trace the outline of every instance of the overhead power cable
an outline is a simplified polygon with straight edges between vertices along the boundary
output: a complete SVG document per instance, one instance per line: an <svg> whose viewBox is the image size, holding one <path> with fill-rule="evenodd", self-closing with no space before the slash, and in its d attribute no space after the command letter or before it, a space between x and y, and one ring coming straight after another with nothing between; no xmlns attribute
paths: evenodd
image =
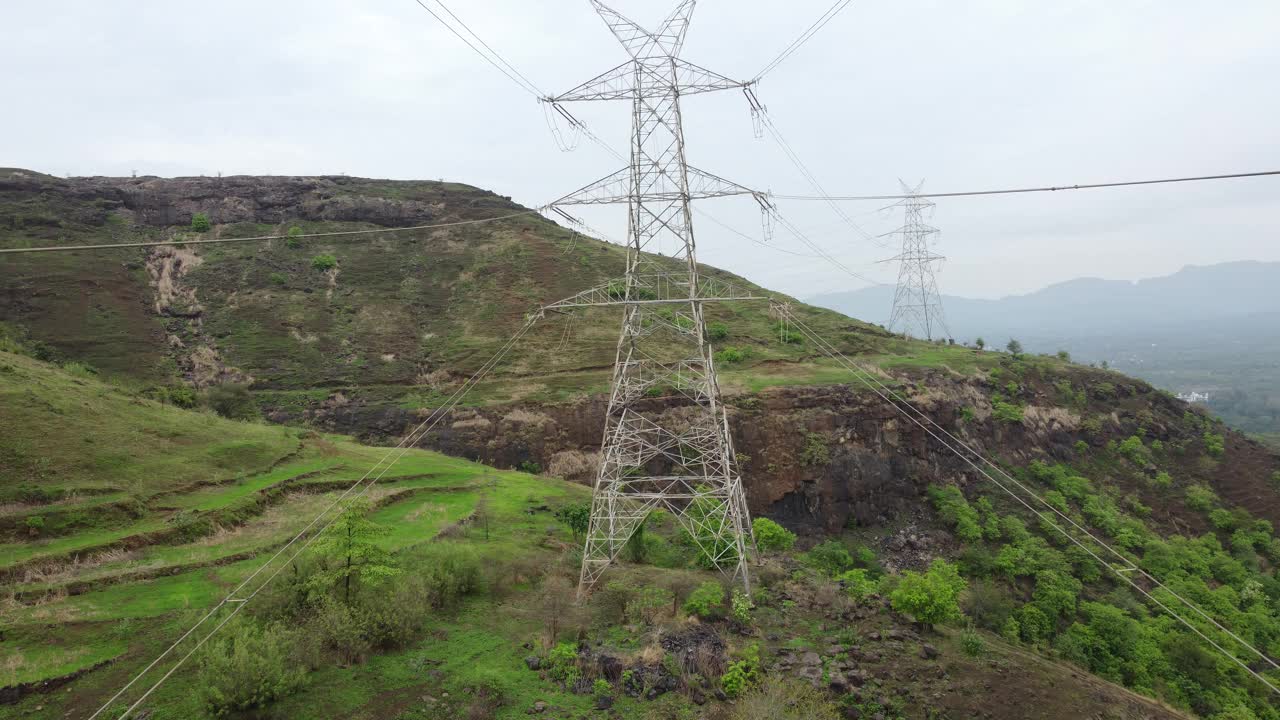
<svg viewBox="0 0 1280 720"><path fill-rule="evenodd" d="M872 285L887 285L867 277L851 269L809 238L793 223L775 210L775 217L780 224L814 251L820 258L824 259L852 277Z"/></svg>
<svg viewBox="0 0 1280 720"><path fill-rule="evenodd" d="M733 227L715 217L703 210L695 206L694 211L707 218L708 220L726 230L740 237L756 244L776 251L795 256L805 258L820 258L821 256L814 254L801 253L774 245L763 241Z"/></svg>
<svg viewBox="0 0 1280 720"><path fill-rule="evenodd" d="M772 196L780 199L803 200L842 201L897 200L913 197L937 198L1051 192L1132 186L1164 184L1261 177L1280 175L1280 169L1270 171L1250 172L1128 181L1122 181L1056 186L932 193L924 193L917 195L896 194L888 195L847 195L841 196L822 193L815 195L779 194Z"/></svg>
<svg viewBox="0 0 1280 720"><path fill-rule="evenodd" d="M401 227L329 232L294 235L269 235L248 237L155 241L82 245L32 247L22 248L0 248L0 254L9 254L47 252L61 252L126 248L189 245L218 244L286 239L328 238L361 235L393 233L488 223L528 215L535 215L541 212L543 208L539 208L487 218Z"/></svg>
<svg viewBox="0 0 1280 720"><path fill-rule="evenodd" d="M1136 566L1131 559L1113 548L1005 471L998 465L953 435L872 374L857 365L784 306L775 307L825 354L848 370L866 386L939 443L1031 512L1044 521L1135 590L1166 612L1275 693L1280 694L1280 689L1248 664L1232 653L1135 581L1131 574L1139 575L1204 619L1273 668L1280 669L1275 661L1194 604L1184 598L1146 571ZM1011 489L1013 485L1124 564L1119 568L1105 560L1043 511L1037 509Z"/></svg>
<svg viewBox="0 0 1280 720"><path fill-rule="evenodd" d="M759 115L770 136L820 197L827 197L827 204L838 217L851 229L863 238L882 248L887 246L884 242L869 234L856 223L852 219L843 209L830 198L816 176L800 158L794 149L782 134L767 112L762 108Z"/></svg>
<svg viewBox="0 0 1280 720"><path fill-rule="evenodd" d="M525 76L504 59L477 35L439 0L434 0L448 15L452 17L473 37L490 52L492 56L482 51L470 40L422 0L413 0L422 8L448 29L466 45L527 92L536 97L541 97L545 95Z"/></svg>
<svg viewBox="0 0 1280 720"><path fill-rule="evenodd" d="M819 31L847 6L851 4L852 0L836 0L836 2L776 57L757 74L752 82L757 81L767 73L771 71L784 61Z"/></svg>
<svg viewBox="0 0 1280 720"><path fill-rule="evenodd" d="M342 513L335 514L308 537L301 546L251 591L244 593L254 579L306 535L329 513L340 506L354 491L353 501L365 495L397 461L438 425L460 401L500 363L540 318L539 313L527 317L521 328L465 382L448 397L445 402L405 435L395 447L391 448L362 476L256 570L233 589L214 607L92 714L88 720L95 720L145 675L211 619L222 608L230 606L230 611L161 677L124 711L116 720L125 720L157 689L197 652L205 643L234 617L337 520Z"/></svg>

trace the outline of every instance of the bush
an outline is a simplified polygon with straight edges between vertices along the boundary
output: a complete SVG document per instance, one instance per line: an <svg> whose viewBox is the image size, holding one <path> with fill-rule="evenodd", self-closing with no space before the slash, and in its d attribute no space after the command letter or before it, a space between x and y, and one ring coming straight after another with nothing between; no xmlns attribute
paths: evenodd
<svg viewBox="0 0 1280 720"><path fill-rule="evenodd" d="M196 232L203 233L209 231L211 228L211 223L207 214L203 213L196 213L192 216L191 223L191 229Z"/></svg>
<svg viewBox="0 0 1280 720"><path fill-rule="evenodd" d="M992 398L992 416L998 421L1011 424L1021 423L1024 418L1024 408L1018 405L1008 402L997 396Z"/></svg>
<svg viewBox="0 0 1280 720"><path fill-rule="evenodd" d="M1014 602L1007 592L997 584L987 581L973 583L962 597L963 612L979 627L998 632L1011 616L1014 609Z"/></svg>
<svg viewBox="0 0 1280 720"><path fill-rule="evenodd" d="M1131 462L1140 465L1145 465L1150 459L1150 453L1139 436L1134 435L1127 438L1119 444L1119 453Z"/></svg>
<svg viewBox="0 0 1280 720"><path fill-rule="evenodd" d="M835 577L841 573L854 567L854 560L846 546L836 540L827 540L808 551L802 558L805 563L831 577Z"/></svg>
<svg viewBox="0 0 1280 720"><path fill-rule="evenodd" d="M161 387L157 392L157 398L160 402L170 404L180 408L189 409L193 408L197 405L198 399L196 394L193 389L184 385L179 386Z"/></svg>
<svg viewBox="0 0 1280 720"><path fill-rule="evenodd" d="M722 585L716 581L709 581L701 584L692 592L684 605L684 610L701 618L708 619L719 615L725 599L725 591Z"/></svg>
<svg viewBox="0 0 1280 720"><path fill-rule="evenodd" d="M419 571L427 601L432 607L440 609L453 607L464 597L480 590L481 572L480 562L475 552L466 546L449 543L437 543L425 547L426 556Z"/></svg>
<svg viewBox="0 0 1280 720"><path fill-rule="evenodd" d="M985 643L981 635L976 631L971 628L967 628L960 633L960 640L962 649L965 654L971 657L977 657L981 655L985 652Z"/></svg>
<svg viewBox="0 0 1280 720"><path fill-rule="evenodd" d="M626 615L631 622L640 622L646 625L652 625L660 613L673 605L674 601L674 595L671 591L664 588L650 586L640 589L626 605Z"/></svg>
<svg viewBox="0 0 1280 720"><path fill-rule="evenodd" d="M200 656L197 690L207 711L214 717L225 717L238 712L264 707L298 689L302 683L305 671L290 660L288 634L277 626L269 626L260 629L252 624L242 623L233 628L228 636L212 641Z"/></svg>
<svg viewBox="0 0 1280 720"><path fill-rule="evenodd" d="M731 614L734 620L743 624L748 624L751 620L751 610L755 607L749 595L745 592L739 589L735 588L732 593L731 602Z"/></svg>
<svg viewBox="0 0 1280 720"><path fill-rule="evenodd" d="M830 460L830 452L825 439L818 433L807 433L805 444L800 456L802 463L809 466L819 466L828 464Z"/></svg>
<svg viewBox="0 0 1280 720"><path fill-rule="evenodd" d="M1206 452L1212 457L1218 458L1222 457L1224 453L1225 444L1224 436L1220 434L1216 434L1206 431L1203 436Z"/></svg>
<svg viewBox="0 0 1280 720"><path fill-rule="evenodd" d="M979 522L978 512L970 505L959 489L953 486L942 486L930 485L926 491L942 519L954 527L959 538L966 542L977 542L983 540L983 532Z"/></svg>
<svg viewBox="0 0 1280 720"><path fill-rule="evenodd" d="M597 697L603 698L612 696L613 690L612 686L606 679L598 678L593 683L593 694Z"/></svg>
<svg viewBox="0 0 1280 720"><path fill-rule="evenodd" d="M524 460L518 465L518 471L533 475L538 475L542 473L542 468L539 463L529 460Z"/></svg>
<svg viewBox="0 0 1280 720"><path fill-rule="evenodd" d="M551 649L546 658L546 667L548 676L553 680L563 682L567 687L571 687L582 674L577 663L577 649L574 643L565 642L558 644Z"/></svg>
<svg viewBox="0 0 1280 720"><path fill-rule="evenodd" d="M919 623L930 626L960 618L958 598L967 584L953 564L941 559L936 559L925 574L909 571L905 572L890 597L893 609L911 616Z"/></svg>
<svg viewBox="0 0 1280 720"><path fill-rule="evenodd" d="M1160 471L1151 481L1154 486L1160 489L1167 489L1171 487L1172 483L1172 478L1168 472Z"/></svg>
<svg viewBox="0 0 1280 720"><path fill-rule="evenodd" d="M719 363L726 364L737 363L745 361L749 355L749 351L744 348L729 346L715 353L715 361Z"/></svg>
<svg viewBox="0 0 1280 720"><path fill-rule="evenodd" d="M332 254L320 254L313 257L311 264L312 268L324 272L334 269L337 265L337 260Z"/></svg>
<svg viewBox="0 0 1280 720"><path fill-rule="evenodd" d="M707 325L707 338L713 341L718 341L727 338L729 334L729 330L726 324L722 322L714 322Z"/></svg>
<svg viewBox="0 0 1280 720"><path fill-rule="evenodd" d="M296 249L302 246L302 241L303 229L298 226L291 226L287 232L286 246L291 249Z"/></svg>
<svg viewBox="0 0 1280 720"><path fill-rule="evenodd" d="M271 283L278 286L286 285L287 279L285 275L277 272L272 272L268 278Z"/></svg>
<svg viewBox="0 0 1280 720"><path fill-rule="evenodd" d="M1200 484L1188 486L1185 495L1185 500L1186 504L1189 508L1201 511L1205 511L1209 510L1218 503L1218 496L1207 486Z"/></svg>
<svg viewBox="0 0 1280 720"><path fill-rule="evenodd" d="M731 663L721 679L721 684L725 694L732 698L737 697L757 683L759 679L760 670L759 647L755 643L744 649L742 659Z"/></svg>
<svg viewBox="0 0 1280 720"><path fill-rule="evenodd" d="M764 517L756 517L752 523L752 528L758 548L765 551L784 551L789 550L793 547L796 540L796 535L774 521Z"/></svg>
<svg viewBox="0 0 1280 720"><path fill-rule="evenodd" d="M846 593L855 601L862 603L874 596L877 590L877 582L870 577L867 570L860 568L856 568L842 573L836 578Z"/></svg>
<svg viewBox="0 0 1280 720"><path fill-rule="evenodd" d="M805 682L772 675L762 680L758 687L741 692L728 715L728 720L837 720L842 716L837 707L832 703L825 692ZM873 717L869 714L862 717Z"/></svg>
<svg viewBox="0 0 1280 720"><path fill-rule="evenodd" d="M569 528L574 542L578 542L588 531L591 511L591 504L584 502L564 505L555 511L556 518Z"/></svg>
<svg viewBox="0 0 1280 720"><path fill-rule="evenodd" d="M260 411L254 398L247 385L241 384L225 384L212 387L206 393L206 404L218 414L229 419L242 420L250 420L260 417Z"/></svg>

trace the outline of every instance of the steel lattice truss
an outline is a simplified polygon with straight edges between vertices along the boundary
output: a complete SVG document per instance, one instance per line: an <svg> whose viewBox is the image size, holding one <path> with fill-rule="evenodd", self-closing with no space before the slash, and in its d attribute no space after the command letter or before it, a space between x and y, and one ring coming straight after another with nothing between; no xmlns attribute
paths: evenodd
<svg viewBox="0 0 1280 720"><path fill-rule="evenodd" d="M629 208L628 263L625 279L588 290L544 309L563 310L593 306L621 305L624 313L578 591L584 594L615 559L647 515L656 508L671 511L711 563L749 587L747 553L754 549L745 497L736 468L726 413L720 399L711 347L706 338L702 304L712 301L763 299L731 284L699 275L689 206L692 200L750 193L765 206L765 195L687 165L681 119L680 96L749 86L679 59L695 0L683 1L652 33L595 0L591 1L631 59L565 93L542 99L550 103L626 99L633 103L630 165L555 202L553 206L625 203ZM646 398L656 394L676 394L686 402L660 416L646 408ZM656 248L673 248L679 270L648 255Z"/></svg>
<svg viewBox="0 0 1280 720"><path fill-rule="evenodd" d="M934 273L934 264L946 258L930 250L930 240L940 231L924 222L924 212L935 207L933 202L918 195L920 187L910 188L903 184L903 192L911 196L904 200L905 222L896 232L902 239L902 249L899 255L884 262L899 262L899 274L888 329L928 340L950 338Z"/></svg>

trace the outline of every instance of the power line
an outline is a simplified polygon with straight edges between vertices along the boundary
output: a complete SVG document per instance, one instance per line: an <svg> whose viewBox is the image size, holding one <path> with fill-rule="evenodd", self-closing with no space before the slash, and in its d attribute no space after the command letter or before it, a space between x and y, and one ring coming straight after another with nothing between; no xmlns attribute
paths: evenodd
<svg viewBox="0 0 1280 720"><path fill-rule="evenodd" d="M852 270L810 239L793 223L775 210L775 218L794 235L817 253L819 257L826 260L852 277L872 285L885 285L887 284L874 280Z"/></svg>
<svg viewBox="0 0 1280 720"><path fill-rule="evenodd" d="M131 687L225 606L232 605L231 611L134 702L124 712L118 720L124 720L137 708L215 634L243 609L256 595L268 585L340 517L337 513L309 537L285 562L281 564L254 590L242 598L237 597L253 580L308 532L327 514L342 503L357 488L363 486L353 499L358 499L366 494L404 454L435 428L462 398L491 372L540 318L540 314L534 314L527 317L523 326L474 374L450 395L443 404L405 435L395 447L391 448L362 476L256 570L232 590L215 606L90 716L88 720L94 720L121 697ZM376 469L379 473L366 483Z"/></svg>
<svg viewBox="0 0 1280 720"><path fill-rule="evenodd" d="M831 199L813 172L803 162L790 144L782 134L768 113L762 107L759 112L759 116L770 136L779 146L787 157L820 196L827 199L827 204L838 217L848 226L863 238L880 247L888 247L885 243L878 240L856 224L844 210Z"/></svg>
<svg viewBox="0 0 1280 720"><path fill-rule="evenodd" d="M699 208L695 207L694 211L702 215L715 224L728 231L742 238L761 246L780 252L803 258L821 258L821 255L800 253L762 241L723 222L717 218Z"/></svg>
<svg viewBox="0 0 1280 720"><path fill-rule="evenodd" d="M879 381L873 374L861 369L837 349L799 319L784 305L777 308L789 322L793 323L828 356L848 370L866 386L971 467L1087 553L1095 560L1109 569L1125 582L1269 688L1280 695L1280 689L1238 657L1231 653L1136 582L1126 573L1134 572L1144 577L1273 667L1280 669L1276 662L1195 605L1179 595L1149 573L1133 564L1131 560L1105 543L995 464L933 421L930 417L904 399L891 387ZM1128 567L1116 568L1070 533L990 474L974 458L1053 512L1100 547L1121 560ZM969 452L968 456L955 446Z"/></svg>
<svg viewBox="0 0 1280 720"><path fill-rule="evenodd" d="M767 73L771 71L788 58L841 11L850 4L852 0L837 0L834 4L776 57L755 76L753 82L757 81Z"/></svg>
<svg viewBox="0 0 1280 720"><path fill-rule="evenodd" d="M422 0L413 0L421 7L475 52L527 92L539 98L543 95L536 86L491 48L450 11L443 3L436 0L438 4L477 40L492 52L494 57L487 55Z"/></svg>
<svg viewBox="0 0 1280 720"><path fill-rule="evenodd" d="M1047 192L1176 183L1273 176L1280 175L1280 170L1169 178L1129 181L1121 181L1085 184L971 191L928 193L913 196L908 194L886 195L856 195L834 196L823 193L816 195L795 195L781 194L772 196L780 199L838 201L889 200L907 199L912 197L929 198L975 196Z"/></svg>
<svg viewBox="0 0 1280 720"><path fill-rule="evenodd" d="M0 254L94 250L140 247L213 244L262 241L280 239L302 239L390 233L488 223L542 212L542 208L538 208L489 218L393 228L386 228L291 235L272 235L237 238L221 238L186 240L152 241L142 242L19 248L0 248Z"/></svg>
<svg viewBox="0 0 1280 720"><path fill-rule="evenodd" d="M452 11L448 8L442 0L435 0L436 4L440 6L447 13L500 62L526 83L536 94L540 96L544 94L538 86L510 63L499 53L495 50L468 26Z"/></svg>

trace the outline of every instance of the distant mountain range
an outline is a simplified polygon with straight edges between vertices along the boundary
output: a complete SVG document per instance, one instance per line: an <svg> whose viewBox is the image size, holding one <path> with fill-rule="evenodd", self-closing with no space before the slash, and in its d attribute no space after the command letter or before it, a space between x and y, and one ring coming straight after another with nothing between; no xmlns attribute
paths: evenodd
<svg viewBox="0 0 1280 720"><path fill-rule="evenodd" d="M1245 261L1203 266L1189 266L1171 275L1136 282L1082 278L1052 285L1036 292L990 300L943 296L944 315L955 340L970 343L982 336L990 347L1003 348L1010 338L1017 338L1028 351L1049 353L1067 349L1078 361L1104 363L1172 390L1210 392L1210 407L1238 427L1260 433L1280 433L1280 263ZM809 302L873 323L886 324L892 305L894 287L882 286L807 298Z"/></svg>

